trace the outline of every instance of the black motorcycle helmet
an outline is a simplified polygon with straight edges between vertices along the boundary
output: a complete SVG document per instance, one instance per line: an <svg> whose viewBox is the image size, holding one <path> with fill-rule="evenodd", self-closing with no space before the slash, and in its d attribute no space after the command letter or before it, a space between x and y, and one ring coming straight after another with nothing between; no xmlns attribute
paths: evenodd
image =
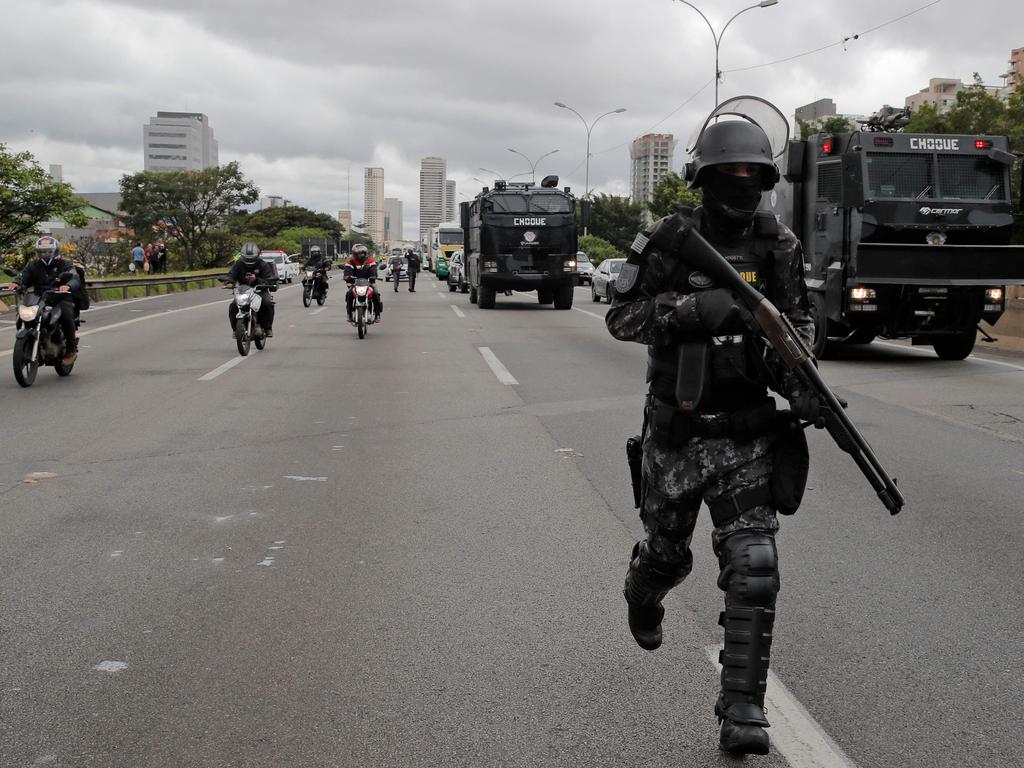
<svg viewBox="0 0 1024 768"><path fill-rule="evenodd" d="M258 263L261 251L259 247L254 243L249 242L243 245L241 251L241 260L246 266L253 267Z"/></svg>

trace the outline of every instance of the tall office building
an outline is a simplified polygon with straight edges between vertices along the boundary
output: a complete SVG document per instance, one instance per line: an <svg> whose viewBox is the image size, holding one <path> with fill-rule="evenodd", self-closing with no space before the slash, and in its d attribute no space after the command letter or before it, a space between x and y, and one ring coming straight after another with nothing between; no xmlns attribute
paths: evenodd
<svg viewBox="0 0 1024 768"><path fill-rule="evenodd" d="M630 149L631 165L631 179L632 201L638 203L651 202L654 188L663 176L672 170L673 155L676 142L672 134L647 134L633 141Z"/></svg>
<svg viewBox="0 0 1024 768"><path fill-rule="evenodd" d="M364 217L365 231L378 247L383 247L385 238L384 227L384 169L377 167L370 167L364 169Z"/></svg>
<svg viewBox="0 0 1024 768"><path fill-rule="evenodd" d="M345 235L347 235L352 232L352 210L338 210L337 218L343 230Z"/></svg>
<svg viewBox="0 0 1024 768"><path fill-rule="evenodd" d="M157 116L149 118L149 124L143 126L144 140L144 170L149 171L168 171L199 170L219 166L218 145L206 115L199 113L171 112L158 111Z"/></svg>
<svg viewBox="0 0 1024 768"><path fill-rule="evenodd" d="M419 200L420 204L419 219L419 238L421 243L428 229L436 226L445 221L446 163L445 159L434 157L427 157L421 159Z"/></svg>
<svg viewBox="0 0 1024 768"><path fill-rule="evenodd" d="M453 180L445 180L445 209L444 222L451 222L458 221L459 217L456 205L456 182Z"/></svg>
<svg viewBox="0 0 1024 768"><path fill-rule="evenodd" d="M401 200L394 198L384 198L384 239L387 243L392 244L403 239L402 204Z"/></svg>

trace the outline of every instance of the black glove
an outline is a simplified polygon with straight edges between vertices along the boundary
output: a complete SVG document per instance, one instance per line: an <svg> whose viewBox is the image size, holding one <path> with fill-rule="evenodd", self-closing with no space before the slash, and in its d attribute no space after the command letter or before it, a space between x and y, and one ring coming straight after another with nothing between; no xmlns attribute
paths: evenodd
<svg viewBox="0 0 1024 768"><path fill-rule="evenodd" d="M792 372L788 372L784 375L783 382L784 393L790 404L791 411L797 418L810 423L819 429L825 427L825 420L821 412L822 408L820 399L814 391L806 387L802 380Z"/></svg>
<svg viewBox="0 0 1024 768"><path fill-rule="evenodd" d="M726 288L716 288L696 294L695 303L696 315L701 325L712 335L725 335L742 333L751 329L754 323L753 317L749 311L740 301L734 292Z"/></svg>

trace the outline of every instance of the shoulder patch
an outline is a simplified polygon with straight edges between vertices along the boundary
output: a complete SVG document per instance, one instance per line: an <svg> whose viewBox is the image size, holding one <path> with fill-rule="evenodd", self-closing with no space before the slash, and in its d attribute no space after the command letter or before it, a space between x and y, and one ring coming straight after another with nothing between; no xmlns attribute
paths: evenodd
<svg viewBox="0 0 1024 768"><path fill-rule="evenodd" d="M627 294L631 292L636 285L640 270L638 265L627 262L623 264L619 272L615 285L616 291L621 294Z"/></svg>
<svg viewBox="0 0 1024 768"><path fill-rule="evenodd" d="M644 249L650 240L649 236L643 232L639 232L636 236L631 246L630 250L638 254L642 254Z"/></svg>
<svg viewBox="0 0 1024 768"><path fill-rule="evenodd" d="M709 276L701 272L691 272L688 278L688 282L694 287L700 289L705 289L711 287L713 284L713 279Z"/></svg>

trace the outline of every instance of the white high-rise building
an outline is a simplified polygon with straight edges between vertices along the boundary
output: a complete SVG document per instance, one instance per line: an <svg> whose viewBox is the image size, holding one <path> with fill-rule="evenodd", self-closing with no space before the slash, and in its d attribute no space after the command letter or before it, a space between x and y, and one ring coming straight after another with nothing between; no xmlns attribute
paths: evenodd
<svg viewBox="0 0 1024 768"><path fill-rule="evenodd" d="M364 169L364 217L365 231L378 247L383 247L385 238L384 223L384 169L377 167L369 167Z"/></svg>
<svg viewBox="0 0 1024 768"><path fill-rule="evenodd" d="M403 224L402 201L395 198L384 198L384 240L390 245L397 241L403 240Z"/></svg>
<svg viewBox="0 0 1024 768"><path fill-rule="evenodd" d="M445 180L445 209L444 222L452 222L460 220L456 204L456 182L453 180Z"/></svg>
<svg viewBox="0 0 1024 768"><path fill-rule="evenodd" d="M149 171L166 171L201 170L219 165L218 145L206 114L196 113L158 111L157 116L149 118L149 124L143 126L144 140L144 170Z"/></svg>
<svg viewBox="0 0 1024 768"><path fill-rule="evenodd" d="M445 202L446 160L436 157L427 157L421 159L420 182L419 240L422 242L428 229L437 226L445 221Z"/></svg>
<svg viewBox="0 0 1024 768"><path fill-rule="evenodd" d="M676 142L672 134L647 134L633 141L630 149L631 163L632 200L636 203L650 202L655 188L662 177L672 170L673 155Z"/></svg>
<svg viewBox="0 0 1024 768"><path fill-rule="evenodd" d="M339 210L337 216L339 222L342 227L344 235L347 236L352 232L353 223L351 210Z"/></svg>

